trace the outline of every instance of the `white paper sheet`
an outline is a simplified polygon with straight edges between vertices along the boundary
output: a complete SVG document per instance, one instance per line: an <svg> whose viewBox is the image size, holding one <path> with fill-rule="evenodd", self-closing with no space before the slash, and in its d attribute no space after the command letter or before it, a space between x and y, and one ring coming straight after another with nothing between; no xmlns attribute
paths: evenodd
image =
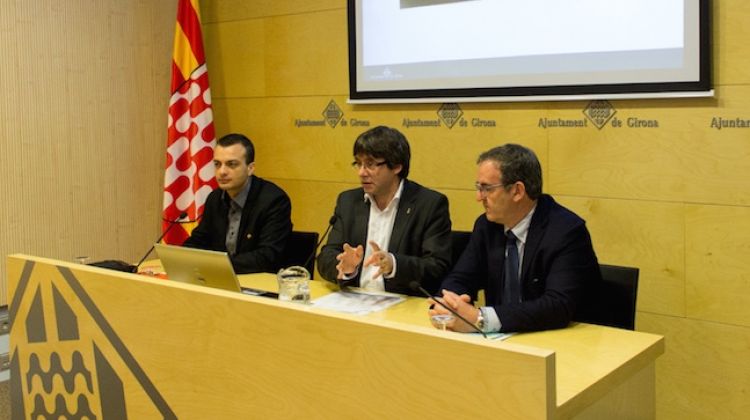
<svg viewBox="0 0 750 420"><path fill-rule="evenodd" d="M345 313L356 314L360 315L383 310L405 300L402 296L391 294L350 290L348 291L340 291L326 295L311 302L313 306Z"/></svg>

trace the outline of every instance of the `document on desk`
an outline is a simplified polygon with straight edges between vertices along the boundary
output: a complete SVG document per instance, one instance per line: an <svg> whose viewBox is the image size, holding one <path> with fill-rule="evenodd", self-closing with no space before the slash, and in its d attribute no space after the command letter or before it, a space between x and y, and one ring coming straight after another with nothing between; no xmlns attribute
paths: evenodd
<svg viewBox="0 0 750 420"><path fill-rule="evenodd" d="M393 294L350 290L348 291L340 291L326 295L311 302L313 306L326 309L353 314L363 315L373 312L380 311L406 300L402 296Z"/></svg>
<svg viewBox="0 0 750 420"><path fill-rule="evenodd" d="M508 333L492 332L486 334L486 337L491 340L495 340L502 341L516 334L517 333ZM477 332L472 332L471 335L473 335L481 337L481 336L482 335Z"/></svg>

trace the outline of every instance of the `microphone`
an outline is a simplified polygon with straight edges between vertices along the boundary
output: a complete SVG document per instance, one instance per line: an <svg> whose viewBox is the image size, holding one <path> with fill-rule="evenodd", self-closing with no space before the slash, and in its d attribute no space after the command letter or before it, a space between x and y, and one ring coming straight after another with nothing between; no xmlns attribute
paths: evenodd
<svg viewBox="0 0 750 420"><path fill-rule="evenodd" d="M330 230L338 218L336 214L333 214L329 220L329 223L326 229L310 255L306 260L303 267L307 267L307 266L315 256L318 248L327 236Z"/></svg>
<svg viewBox="0 0 750 420"><path fill-rule="evenodd" d="M174 226L178 224L180 220L188 216L188 212L182 212L177 218L171 221L169 225L154 243L159 243ZM135 266L132 267L131 272L133 273L137 273L138 267L141 265L154 249L153 243L146 253L138 262Z"/></svg>
<svg viewBox="0 0 750 420"><path fill-rule="evenodd" d="M484 338L488 338L486 334L474 324L469 321L447 305L443 304L437 297L433 296L426 290L416 281L409 282L409 287L414 291L420 292L450 312L455 316L470 326L475 330L481 334Z"/></svg>

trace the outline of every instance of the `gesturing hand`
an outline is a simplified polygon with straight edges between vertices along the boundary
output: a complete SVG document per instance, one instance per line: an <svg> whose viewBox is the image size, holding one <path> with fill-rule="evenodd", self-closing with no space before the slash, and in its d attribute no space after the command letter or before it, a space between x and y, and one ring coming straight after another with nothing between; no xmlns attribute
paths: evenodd
<svg viewBox="0 0 750 420"><path fill-rule="evenodd" d="M342 253L338 254L336 258L339 262L336 266L338 279L343 279L345 274L349 274L354 273L361 262L363 258L364 252L362 245L357 246L356 248L351 247L348 243L344 243Z"/></svg>
<svg viewBox="0 0 750 420"><path fill-rule="evenodd" d="M377 277L380 275L386 275L390 274L393 270L394 263L393 262L391 256L388 252L381 250L379 246L374 241L370 241L369 243L373 250L373 252L369 258L365 261L364 266L366 267L372 265L378 266L378 271L372 277Z"/></svg>

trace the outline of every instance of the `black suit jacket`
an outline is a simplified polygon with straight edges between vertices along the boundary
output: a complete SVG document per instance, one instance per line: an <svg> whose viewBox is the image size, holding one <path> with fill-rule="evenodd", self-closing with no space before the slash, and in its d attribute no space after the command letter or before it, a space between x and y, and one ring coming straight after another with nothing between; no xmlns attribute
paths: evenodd
<svg viewBox="0 0 750 420"><path fill-rule="evenodd" d="M290 199L284 191L274 184L256 176L252 176L252 182L242 214L236 252L231 258L236 273L276 272L280 266L286 242L292 230ZM229 197L219 188L210 193L205 203L203 215L200 222L183 245L189 247L227 252L225 243L228 225Z"/></svg>
<svg viewBox="0 0 750 420"><path fill-rule="evenodd" d="M396 260L396 276L391 279L385 279L385 291L407 294L417 294L409 288L410 281L418 281L428 290L435 293L440 280L448 271L451 258L450 221L448 201L444 195L405 179L403 189L388 248L388 252L392 253ZM318 258L318 270L323 278L333 282L337 281L336 256L342 252L344 242L354 247L361 245L366 248L367 231L370 211L370 202L364 200L364 192L362 188L344 191L338 197L335 212L336 220L331 231L327 244L323 247ZM354 286L359 286L359 275L345 283Z"/></svg>
<svg viewBox="0 0 750 420"><path fill-rule="evenodd" d="M552 329L565 327L588 300L592 291L601 280L598 263L585 222L575 214L558 204L549 195L541 195L530 224L521 267L521 283L522 303L502 304L503 278L506 238L503 225L491 222L483 215L476 220L470 241L453 270L444 280L441 287L459 294L468 294L475 298L478 290L485 289L486 304L493 307L497 313L502 325L501 331L528 331Z"/></svg>

